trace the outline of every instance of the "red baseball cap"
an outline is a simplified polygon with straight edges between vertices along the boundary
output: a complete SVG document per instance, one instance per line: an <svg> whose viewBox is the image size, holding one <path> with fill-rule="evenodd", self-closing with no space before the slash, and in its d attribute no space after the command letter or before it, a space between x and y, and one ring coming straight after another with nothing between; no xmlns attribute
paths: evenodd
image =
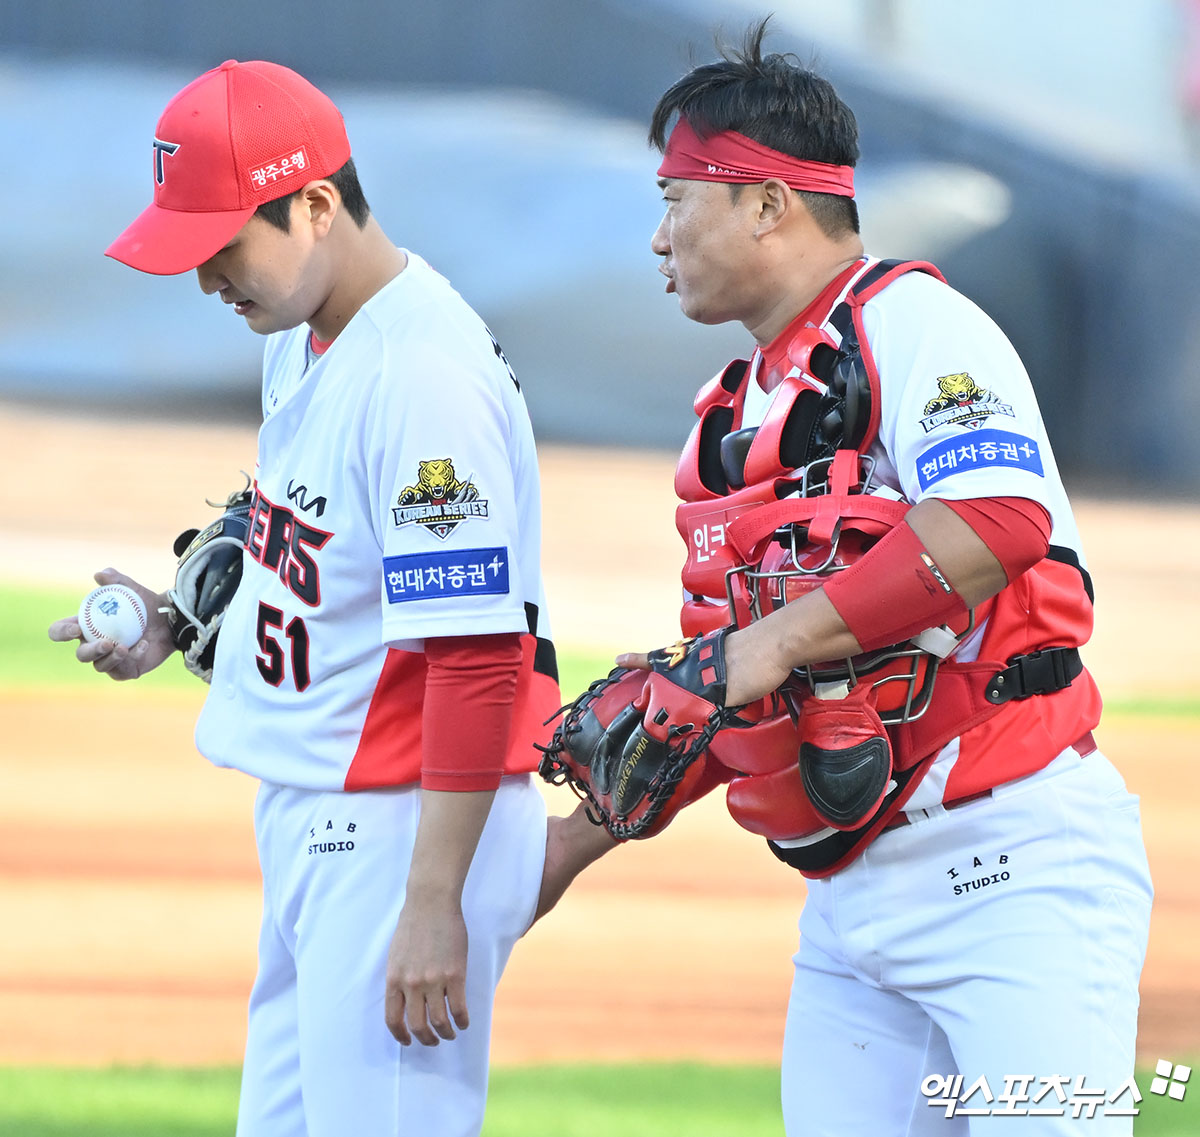
<svg viewBox="0 0 1200 1137"><path fill-rule="evenodd" d="M289 194L309 181L333 174L352 156L342 117L332 101L304 78L285 67L270 62L229 60L190 83L169 102L158 123L153 144L154 201L108 248L105 254L144 272L168 276L192 270L222 250L263 203Z"/></svg>

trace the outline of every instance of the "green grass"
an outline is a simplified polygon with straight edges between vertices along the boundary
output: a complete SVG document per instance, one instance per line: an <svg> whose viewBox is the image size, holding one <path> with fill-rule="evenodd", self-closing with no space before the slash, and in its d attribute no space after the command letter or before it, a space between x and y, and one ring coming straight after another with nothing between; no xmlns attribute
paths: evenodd
<svg viewBox="0 0 1200 1137"><path fill-rule="evenodd" d="M493 1073L483 1137L655 1137L783 1137L777 1070L771 1067L648 1063L640 1065L531 1067L499 1069Z"/></svg>
<svg viewBox="0 0 1200 1137"><path fill-rule="evenodd" d="M577 653L557 648L560 687L564 702L572 699L584 690L591 682L608 674L614 666L613 660L615 653L608 655Z"/></svg>
<svg viewBox="0 0 1200 1137"><path fill-rule="evenodd" d="M83 688L104 689L111 681L75 661L72 646L50 641L46 630L54 620L75 613L83 595L62 589L20 588L0 585L0 689L59 688ZM559 667L564 698L572 698L593 680L606 674L613 667L612 656L559 651ZM139 689L202 691L198 680L187 672L178 659L173 659L136 682Z"/></svg>
<svg viewBox="0 0 1200 1137"><path fill-rule="evenodd" d="M1128 718L1150 718L1163 719L1200 717L1200 695L1184 696L1143 697L1124 697L1106 698L1104 704L1104 713L1108 716Z"/></svg>
<svg viewBox="0 0 1200 1137"><path fill-rule="evenodd" d="M73 645L51 642L47 635L48 626L57 619L74 614L87 590L86 583L80 592L58 589L0 587L0 689L59 688L74 690L85 688L102 689L113 686L112 681L74 660ZM180 659L176 658L136 682L139 690L201 690L201 683L184 668Z"/></svg>
<svg viewBox="0 0 1200 1137"><path fill-rule="evenodd" d="M70 646L51 642L45 632L51 621L76 611L82 595L59 589L0 586L0 689L103 687L109 681L89 668L76 664ZM1178 695L1109 698L1106 702L1106 714L1116 717L1200 718L1200 692L1194 696ZM612 654L577 652L559 646L560 680L564 701L573 698L593 680L606 674L613 666ZM174 658L135 684L141 690L200 690L197 680Z"/></svg>
<svg viewBox="0 0 1200 1137"><path fill-rule="evenodd" d="M638 1065L603 1065L502 1068L494 1071L484 1137L743 1137L782 1137L777 1071L773 1067L646 1063ZM233 1130L240 1072L230 1068L174 1070L149 1067L94 1070L0 1067L0 1133L14 1137L229 1137ZM1188 1137L1200 1131L1200 1086L1190 1086L1183 1103L1146 1092L1133 1130L1138 1137ZM1145 1070L1138 1077L1139 1087L1148 1087L1151 1075Z"/></svg>
<svg viewBox="0 0 1200 1137"><path fill-rule="evenodd" d="M240 1070L227 1068L196 1069L120 1068L105 1070L19 1067L0 1069L0 1133L14 1137L229 1137L234 1131Z"/></svg>

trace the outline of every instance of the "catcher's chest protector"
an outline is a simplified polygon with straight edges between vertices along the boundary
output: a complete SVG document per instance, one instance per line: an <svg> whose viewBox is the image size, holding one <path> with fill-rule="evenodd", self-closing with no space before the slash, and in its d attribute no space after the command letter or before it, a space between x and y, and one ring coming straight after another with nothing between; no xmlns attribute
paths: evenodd
<svg viewBox="0 0 1200 1137"><path fill-rule="evenodd" d="M699 418L676 470L677 527L687 546L681 623L684 635L698 635L732 623L742 626L762 614L762 571L756 585L746 584L763 565L764 541L789 524L806 537L800 560L838 546L838 532L869 542L900 522L909 507L905 502L870 492L868 451L879 432L880 378L863 326L862 306L903 272L922 271L944 279L926 262L868 261L835 302L821 326L805 328L788 347L791 364L758 427L742 427L747 393L761 359L735 361L699 392L695 406ZM922 660L923 703L915 716L908 705L889 714L884 695L867 696L852 670L849 686L816 699L817 682L799 683L792 700L794 716L781 711L778 698L753 727L720 731L710 747L713 756L736 773L727 793L730 811L740 825L769 839L776 855L812 878L829 875L853 859L902 810L943 745L996 715L999 709L984 692L1008 655L967 664L939 663L932 654ZM812 739L832 738L832 749L811 746ZM875 692L905 690L875 682ZM953 635L938 656L955 646Z"/></svg>
<svg viewBox="0 0 1200 1137"><path fill-rule="evenodd" d="M675 491L682 501L676 512L676 526L689 551L682 575L685 597L680 624L685 635L703 634L730 622L725 573L741 563L728 538L728 526L748 511L798 493L813 493L810 474L842 448L865 454L879 432L879 375L862 326L862 305L898 276L909 271L923 271L943 279L935 267L925 262L878 261L866 265L837 300L821 326L803 329L788 348L792 369L782 381L760 426L742 430L742 416L755 365L737 359L701 389L694 403L699 419L686 444L675 474ZM739 625L749 618L748 612L737 611Z"/></svg>
<svg viewBox="0 0 1200 1137"><path fill-rule="evenodd" d="M689 550L682 576L685 593L681 622L684 635L702 634L732 622L741 627L761 614L741 572L758 563L775 530L801 524L812 548L837 545L836 533L849 512L876 538L903 519L907 504L862 493L859 462L878 434L880 400L878 374L862 325L862 304L897 276L913 269L941 275L925 262L876 262L865 265L834 304L820 327L805 327L790 343L787 354L792 369L782 378L760 423L749 427L742 425L747 394L763 359L733 362L701 391L694 406L699 417L676 471L677 527ZM728 806L738 824L771 840L809 837L799 869L822 876L850 860L890 819L915 788L930 763L910 763L896 770L889 738L868 697L872 685L859 684L851 698L817 701L807 689L799 693L794 712L813 734L813 724L832 712L843 748L833 754L833 767L806 760L797 723L778 703L753 727L723 731L712 741L712 755L738 773L728 789ZM821 769L833 769L829 781L821 781ZM804 703L816 704L817 720Z"/></svg>

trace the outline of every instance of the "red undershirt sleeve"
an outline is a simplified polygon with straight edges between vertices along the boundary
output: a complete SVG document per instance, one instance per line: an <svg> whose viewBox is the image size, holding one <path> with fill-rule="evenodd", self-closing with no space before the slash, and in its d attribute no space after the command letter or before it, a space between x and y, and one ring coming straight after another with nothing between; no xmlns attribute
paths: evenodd
<svg viewBox="0 0 1200 1137"><path fill-rule="evenodd" d="M422 763L421 784L424 789L464 792L496 789L503 775L522 651L520 634L507 634L427 638L425 645L427 668L422 724Z"/></svg>
<svg viewBox="0 0 1200 1137"><path fill-rule="evenodd" d="M1041 504L1025 498L1004 497L961 500L943 500L946 505L968 524L1001 564L1010 583L1043 558L1048 553L1052 518Z"/></svg>

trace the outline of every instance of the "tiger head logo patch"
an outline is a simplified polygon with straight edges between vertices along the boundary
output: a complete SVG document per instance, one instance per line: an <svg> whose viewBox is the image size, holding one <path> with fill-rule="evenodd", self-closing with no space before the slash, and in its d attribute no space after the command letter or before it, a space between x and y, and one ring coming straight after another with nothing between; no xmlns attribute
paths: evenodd
<svg viewBox="0 0 1200 1137"><path fill-rule="evenodd" d="M936 380L938 394L925 404L920 422L926 433L947 425L959 425L976 430L990 415L999 414L1014 417L1013 409L992 392L978 385L968 372L943 375Z"/></svg>
<svg viewBox="0 0 1200 1137"><path fill-rule="evenodd" d="M398 528L413 524L419 525L444 541L463 521L488 518L488 500L482 497L470 478L458 479L452 459L419 460L416 482L402 490L392 511L394 522Z"/></svg>

